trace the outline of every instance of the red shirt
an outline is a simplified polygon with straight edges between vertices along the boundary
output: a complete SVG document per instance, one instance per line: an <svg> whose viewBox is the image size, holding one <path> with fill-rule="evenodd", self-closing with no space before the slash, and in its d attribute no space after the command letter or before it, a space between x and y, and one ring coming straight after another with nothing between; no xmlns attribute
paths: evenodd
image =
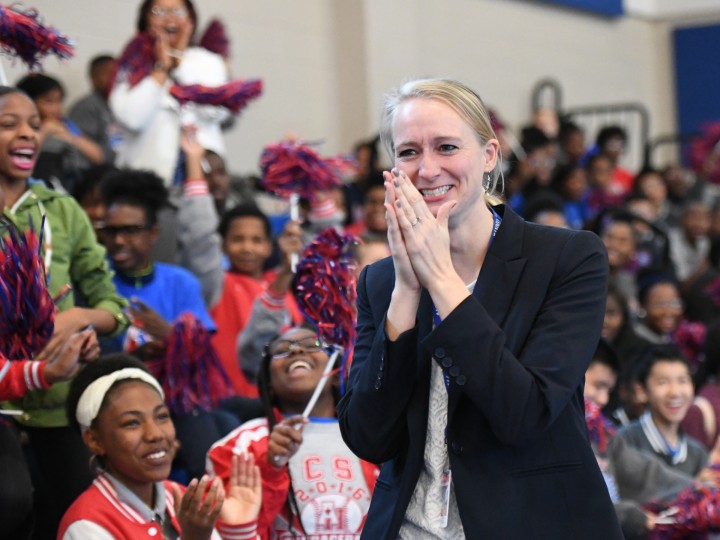
<svg viewBox="0 0 720 540"><path fill-rule="evenodd" d="M238 358L237 345L238 336L245 327L250 317L254 301L269 285L275 279L275 271L267 271L260 280L244 274L226 272L222 296L218 302L210 311L212 317L217 327L212 342L229 377L235 392L239 395L245 397L258 397L258 392L255 384L248 381L240 368L242 360ZM301 323L302 316L292 295L289 291L286 295L286 303L293 321L297 324Z"/></svg>

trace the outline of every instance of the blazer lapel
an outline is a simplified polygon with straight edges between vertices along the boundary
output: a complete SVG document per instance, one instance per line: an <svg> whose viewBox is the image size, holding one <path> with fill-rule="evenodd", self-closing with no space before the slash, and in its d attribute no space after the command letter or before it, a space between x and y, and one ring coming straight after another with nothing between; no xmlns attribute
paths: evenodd
<svg viewBox="0 0 720 540"><path fill-rule="evenodd" d="M498 326L504 327L521 274L526 264L526 259L522 253L524 230L524 221L507 207L495 207L496 211L503 216L503 221L499 229L482 266L478 279L472 294L485 309ZM460 390L453 383L450 387L448 414L448 421L450 421L461 396ZM471 320L467 324L473 324Z"/></svg>

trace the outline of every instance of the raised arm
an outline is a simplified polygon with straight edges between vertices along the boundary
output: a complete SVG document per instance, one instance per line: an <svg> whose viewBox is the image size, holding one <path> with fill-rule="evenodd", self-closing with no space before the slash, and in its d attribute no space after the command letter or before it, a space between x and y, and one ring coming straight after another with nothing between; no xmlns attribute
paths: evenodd
<svg viewBox="0 0 720 540"><path fill-rule="evenodd" d="M197 140L193 131L184 131L181 137L181 146L186 155L187 169L181 198L178 203L177 231L180 248L178 253L179 263L193 273L201 283L203 296L206 306L212 307L221 296L224 279L223 275L221 240L217 230L219 221L216 209L201 167L204 150Z"/></svg>

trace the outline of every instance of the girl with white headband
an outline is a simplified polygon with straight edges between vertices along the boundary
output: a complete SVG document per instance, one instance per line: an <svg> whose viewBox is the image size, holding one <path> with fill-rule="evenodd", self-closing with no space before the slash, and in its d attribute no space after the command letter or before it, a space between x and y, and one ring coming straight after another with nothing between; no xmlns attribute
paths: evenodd
<svg viewBox="0 0 720 540"><path fill-rule="evenodd" d="M174 428L161 386L140 361L123 353L108 356L86 367L72 383L67 403L69 418L81 431L84 442L97 459L98 466L96 480L70 507L63 518L58 533L58 540L100 540L154 538L169 540L203 540L214 539L250 540L256 538L257 520L261 499L260 472L252 456L234 457L227 492L219 479L213 480L206 476L191 481L187 489L167 480L177 445Z"/></svg>

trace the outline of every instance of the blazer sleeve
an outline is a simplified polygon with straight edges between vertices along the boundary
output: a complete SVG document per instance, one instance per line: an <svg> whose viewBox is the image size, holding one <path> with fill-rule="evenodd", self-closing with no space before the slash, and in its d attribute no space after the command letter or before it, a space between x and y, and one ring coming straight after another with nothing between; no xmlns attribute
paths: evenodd
<svg viewBox="0 0 720 540"><path fill-rule="evenodd" d="M358 310L357 337L347 391L338 405L338 414L341 432L348 447L361 458L372 463L382 463L398 455L407 436L407 408L413 391L415 374L417 333L415 329L405 332L394 342L387 341L385 331L385 313L380 314L372 311L371 299L379 296L376 290L368 292L368 284L371 280L370 272L379 272L372 266L363 270L358 281Z"/></svg>
<svg viewBox="0 0 720 540"><path fill-rule="evenodd" d="M584 232L568 235L564 241L557 243L558 251L549 246L542 253L534 246L535 261L525 269L518 297L517 291L502 329L475 296L468 297L423 340L423 345L446 370L450 377L451 392L459 392L473 403L484 417L495 435L503 444L522 445L547 430L562 413L571 399L581 388L584 374L597 344L604 316L607 282L607 261L603 245L594 234ZM539 307L522 311L524 294L540 299ZM545 280L536 274L546 272Z"/></svg>

